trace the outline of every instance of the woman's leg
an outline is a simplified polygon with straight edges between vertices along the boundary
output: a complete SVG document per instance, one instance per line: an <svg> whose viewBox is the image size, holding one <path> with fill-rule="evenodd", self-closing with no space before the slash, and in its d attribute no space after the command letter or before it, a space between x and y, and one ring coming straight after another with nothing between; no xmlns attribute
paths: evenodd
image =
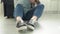
<svg viewBox="0 0 60 34"><path fill-rule="evenodd" d="M24 12L23 6L21 4L17 4L17 5L14 11L14 16L16 20L17 21L18 21L22 20L23 14L23 10Z"/></svg>
<svg viewBox="0 0 60 34"><path fill-rule="evenodd" d="M39 16L40 18L43 12L44 6L43 4L40 5L38 5L35 9L33 16L31 19L34 19L34 21L38 19L39 19Z"/></svg>
<svg viewBox="0 0 60 34"><path fill-rule="evenodd" d="M32 9L26 13L26 19L28 20L33 19L37 20L40 16L41 18L42 12L43 14L44 5L42 4L40 5L39 5L36 7Z"/></svg>
<svg viewBox="0 0 60 34"><path fill-rule="evenodd" d="M27 16L26 17L30 19L29 23L26 24L28 24L28 28L32 30L34 30L34 22L35 24L37 20L40 16L41 17L44 7L44 5L38 5L38 6L31 10L32 11L27 12Z"/></svg>
<svg viewBox="0 0 60 34"><path fill-rule="evenodd" d="M18 30L22 30L27 29L27 28L22 18L23 16L23 14L24 10L22 5L18 4L15 9L14 14L15 20L16 18L16 23L17 25L16 26Z"/></svg>

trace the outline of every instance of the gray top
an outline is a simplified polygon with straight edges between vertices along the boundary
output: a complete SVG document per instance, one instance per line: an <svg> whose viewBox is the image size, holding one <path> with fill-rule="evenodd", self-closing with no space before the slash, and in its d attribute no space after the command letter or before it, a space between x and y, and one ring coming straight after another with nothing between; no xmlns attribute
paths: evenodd
<svg viewBox="0 0 60 34"><path fill-rule="evenodd" d="M18 4L22 4L24 8L24 12L26 13L29 9L30 11L31 6L29 0L17 0L16 2L16 6Z"/></svg>

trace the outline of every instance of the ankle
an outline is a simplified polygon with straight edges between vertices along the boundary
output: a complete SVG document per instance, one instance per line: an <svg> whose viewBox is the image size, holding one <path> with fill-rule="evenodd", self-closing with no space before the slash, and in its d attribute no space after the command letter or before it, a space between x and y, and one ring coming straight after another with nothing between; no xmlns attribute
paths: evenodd
<svg viewBox="0 0 60 34"><path fill-rule="evenodd" d="M21 21L23 24L23 19L21 17L17 17L16 20L17 22Z"/></svg>
<svg viewBox="0 0 60 34"><path fill-rule="evenodd" d="M34 21L38 20L37 19L36 15L35 17L34 15L31 19Z"/></svg>

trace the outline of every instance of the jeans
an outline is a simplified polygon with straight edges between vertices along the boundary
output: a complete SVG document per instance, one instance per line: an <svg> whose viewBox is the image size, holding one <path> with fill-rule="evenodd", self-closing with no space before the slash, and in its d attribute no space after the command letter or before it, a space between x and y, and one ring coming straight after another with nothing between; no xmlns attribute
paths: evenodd
<svg viewBox="0 0 60 34"><path fill-rule="evenodd" d="M14 10L14 17L16 18L18 16L22 17L23 20L30 20L33 16L37 16L37 18L41 17L41 16L43 12L44 6L45 5L41 4L35 7L30 10L25 14L24 13L24 9L22 5L18 4L17 4L16 8Z"/></svg>

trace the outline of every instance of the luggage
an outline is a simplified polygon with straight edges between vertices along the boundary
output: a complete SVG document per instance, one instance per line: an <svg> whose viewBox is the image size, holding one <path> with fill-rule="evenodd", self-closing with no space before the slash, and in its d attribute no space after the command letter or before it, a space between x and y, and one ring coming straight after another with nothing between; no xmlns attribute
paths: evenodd
<svg viewBox="0 0 60 34"><path fill-rule="evenodd" d="M7 18L13 17L14 7L14 0L1 0L2 3L3 1L4 11L4 17L7 16Z"/></svg>

